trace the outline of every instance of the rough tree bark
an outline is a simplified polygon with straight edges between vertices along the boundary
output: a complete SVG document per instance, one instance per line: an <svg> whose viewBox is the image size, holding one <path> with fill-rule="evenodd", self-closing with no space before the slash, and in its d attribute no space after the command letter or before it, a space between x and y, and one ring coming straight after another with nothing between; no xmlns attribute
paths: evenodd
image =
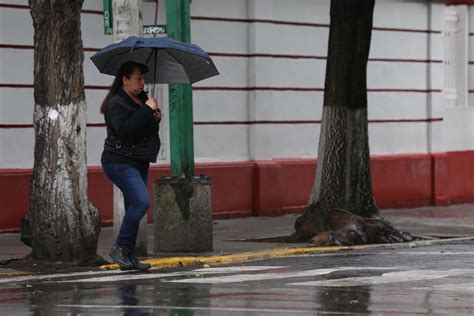
<svg viewBox="0 0 474 316"><path fill-rule="evenodd" d="M295 233L292 237L298 240L308 240L312 238L314 242L321 244L347 244L402 241L409 237L399 233L380 217L373 195L370 170L370 156L368 138L367 97L366 71L370 45L373 13L375 0L331 0L330 26L323 112L316 175L308 207L303 215L298 218L295 224Z"/></svg>
<svg viewBox="0 0 474 316"><path fill-rule="evenodd" d="M28 214L32 237L31 241L33 258L46 261L83 261L96 255L99 230L99 212L88 200L86 157L86 110L83 74L83 48L81 36L80 19L83 0L29 0L34 29L34 96L35 104L33 117L35 133L34 166L30 187L29 210Z"/></svg>

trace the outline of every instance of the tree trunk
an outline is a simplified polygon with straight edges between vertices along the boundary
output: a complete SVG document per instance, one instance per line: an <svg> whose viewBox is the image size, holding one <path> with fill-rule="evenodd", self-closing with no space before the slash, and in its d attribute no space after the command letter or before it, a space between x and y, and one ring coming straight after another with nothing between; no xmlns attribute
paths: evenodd
<svg viewBox="0 0 474 316"><path fill-rule="evenodd" d="M32 254L35 259L50 261L81 261L96 255L99 230L99 212L88 200L86 156L86 110L83 73L83 49L81 36L80 19L82 0L29 0L34 29L34 96L35 104L33 117L35 133L34 167L30 187L29 211L32 239Z"/></svg>
<svg viewBox="0 0 474 316"><path fill-rule="evenodd" d="M312 238L314 242L321 244L344 244L406 241L405 235L399 233L385 221L373 219L380 218L373 196L370 169L370 156L368 138L367 97L366 71L370 45L373 13L375 0L332 0L330 12L331 17L326 74L324 102L316 175L308 207L303 215L298 218L295 224L296 233L292 236L296 240L308 240Z"/></svg>
<svg viewBox="0 0 474 316"><path fill-rule="evenodd" d="M370 170L370 158L368 140L367 100L366 71L370 45L374 0L332 0L331 5L331 20L328 50L324 102L321 131L318 155L318 165L310 202L319 201L322 206L345 209L355 214L367 217L378 216L378 211L373 198Z"/></svg>
<svg viewBox="0 0 474 316"><path fill-rule="evenodd" d="M324 106L323 111L316 176L310 199L310 204L319 201L323 207L339 208L364 217L375 217L379 215L373 196L370 169L370 156L368 140L368 128L367 109L354 109L343 106Z"/></svg>

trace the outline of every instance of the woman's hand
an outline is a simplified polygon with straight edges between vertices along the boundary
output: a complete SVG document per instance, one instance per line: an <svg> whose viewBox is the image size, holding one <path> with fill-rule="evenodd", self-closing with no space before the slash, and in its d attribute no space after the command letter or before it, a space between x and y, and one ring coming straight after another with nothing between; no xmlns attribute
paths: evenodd
<svg viewBox="0 0 474 316"><path fill-rule="evenodd" d="M146 102L145 104L151 108L153 111L154 109L154 114L155 118L159 121L161 120L161 110L155 98L149 98Z"/></svg>
<svg viewBox="0 0 474 316"><path fill-rule="evenodd" d="M151 108L152 110L156 111L158 110L159 112L159 107L157 102L155 98L152 97L147 100L145 104Z"/></svg>

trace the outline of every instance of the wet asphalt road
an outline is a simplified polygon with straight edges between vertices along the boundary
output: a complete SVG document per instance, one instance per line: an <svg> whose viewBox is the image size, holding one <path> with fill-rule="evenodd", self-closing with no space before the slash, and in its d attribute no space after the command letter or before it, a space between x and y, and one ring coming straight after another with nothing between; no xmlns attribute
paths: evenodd
<svg viewBox="0 0 474 316"><path fill-rule="evenodd" d="M0 278L0 315L263 315L366 314L370 313L390 315L411 314L474 315L474 243L460 244L350 251L266 260L231 266L191 269L155 269L148 273L128 273L117 271L83 272L49 276L13 276Z"/></svg>

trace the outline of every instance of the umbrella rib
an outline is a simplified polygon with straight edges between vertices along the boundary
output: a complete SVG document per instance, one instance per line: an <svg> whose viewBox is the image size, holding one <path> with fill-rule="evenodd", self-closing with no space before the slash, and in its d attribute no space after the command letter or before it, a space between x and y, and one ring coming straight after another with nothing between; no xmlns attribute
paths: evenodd
<svg viewBox="0 0 474 316"><path fill-rule="evenodd" d="M154 73L154 77L155 80L156 73L156 61L157 49L155 48L156 49L152 49L149 55L146 60L145 65L148 65L151 58L153 54L155 54L155 58L154 71L153 69ZM155 83L155 81L154 79L153 84Z"/></svg>
<svg viewBox="0 0 474 316"><path fill-rule="evenodd" d="M156 56L156 49L152 49L151 52L147 58L145 63L144 63L145 65L149 63L150 60L152 55L153 55L154 52Z"/></svg>
<svg viewBox="0 0 474 316"><path fill-rule="evenodd" d="M154 55L155 59L154 61L153 78L153 82L156 83L156 70L157 66L158 50L154 50Z"/></svg>

